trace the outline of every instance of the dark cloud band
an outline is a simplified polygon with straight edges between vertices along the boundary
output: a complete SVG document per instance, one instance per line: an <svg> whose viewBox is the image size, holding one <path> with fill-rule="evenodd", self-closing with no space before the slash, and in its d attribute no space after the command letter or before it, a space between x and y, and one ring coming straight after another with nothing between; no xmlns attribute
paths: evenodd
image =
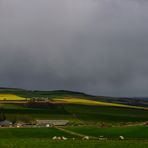
<svg viewBox="0 0 148 148"><path fill-rule="evenodd" d="M52 89L64 89L82 91L93 94L101 95L124 96L148 96L148 72L147 68L148 42L148 19L147 15L148 11L148 4L146 0L139 1L129 0L97 0L99 1L91 0L41 0L12 0L1 0L0 3L0 83L2 86L15 87L19 87L31 89L43 89L47 90Z"/></svg>

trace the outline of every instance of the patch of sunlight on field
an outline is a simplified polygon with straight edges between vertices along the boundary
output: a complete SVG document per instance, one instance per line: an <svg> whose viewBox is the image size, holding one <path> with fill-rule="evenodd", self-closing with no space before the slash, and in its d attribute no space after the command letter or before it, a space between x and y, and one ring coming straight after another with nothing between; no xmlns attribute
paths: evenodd
<svg viewBox="0 0 148 148"><path fill-rule="evenodd" d="M135 106L126 105L113 103L103 102L91 100L82 99L76 98L54 98L54 101L62 101L66 103L75 104L91 105L106 106L121 107L129 108L140 109L148 109L148 108L141 107Z"/></svg>
<svg viewBox="0 0 148 148"><path fill-rule="evenodd" d="M0 101L7 101L20 100L20 101L23 100L27 100L24 98L16 95L10 94L0 94Z"/></svg>

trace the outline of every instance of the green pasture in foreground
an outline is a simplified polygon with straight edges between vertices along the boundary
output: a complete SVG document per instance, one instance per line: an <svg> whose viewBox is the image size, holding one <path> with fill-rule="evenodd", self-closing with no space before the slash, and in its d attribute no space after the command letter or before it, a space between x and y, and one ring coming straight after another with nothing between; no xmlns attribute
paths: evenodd
<svg viewBox="0 0 148 148"><path fill-rule="evenodd" d="M18 138L16 139L25 138L50 138L50 139L55 136L63 136L71 138L74 137L73 135L69 134L54 128L0 128L0 139L9 139Z"/></svg>
<svg viewBox="0 0 148 148"><path fill-rule="evenodd" d="M99 128L92 126L81 126L77 127L77 126L75 127L67 127L65 128L69 131L72 131L76 133L85 135L97 137L102 136L113 139L118 139L121 135L125 137L125 139L137 139L135 138L147 139L148 141L148 127L146 126L142 126L124 127L104 128ZM58 129L54 128L0 128L0 139L23 138L48 138L50 139L55 136L63 136L71 138L75 137L80 138L80 137L73 135L69 132L62 131Z"/></svg>
<svg viewBox="0 0 148 148"><path fill-rule="evenodd" d="M78 137L57 129L53 128L0 128L0 148L40 148L45 147L64 148L68 147L69 148L83 148L81 147L90 148L140 148L147 148L148 146L148 141L147 139L139 140L125 140L121 141L117 140L105 140L101 141L97 140L82 140L81 137ZM84 134L96 136L100 135L99 132L104 136L106 132L106 137L108 135L115 137L119 135L119 133L123 133L121 134L124 135L123 132L123 128L120 129L122 132L118 132L119 128L101 129L97 129L94 127L70 127L67 129L80 133L81 133L85 131L87 132ZM147 127L142 127L138 131L135 127L133 130L133 127L128 127L130 128L125 128L125 133L132 137L132 139L134 139L134 135L133 133L137 134L137 132L142 133L143 133L143 138L145 138L147 131ZM54 136L64 136L68 138L68 140L66 141L52 140L53 135ZM72 140L73 137L77 138L75 139L77 140Z"/></svg>
<svg viewBox="0 0 148 148"><path fill-rule="evenodd" d="M44 148L42 147L49 148L84 148L82 147L87 148L147 148L148 146L148 141L85 141L79 140L71 141L73 140L63 141L57 141L46 139L40 139L36 138L34 139L30 138L28 139L0 139L0 147L3 148Z"/></svg>
<svg viewBox="0 0 148 148"><path fill-rule="evenodd" d="M123 136L128 139L129 138L136 138L147 139L148 141L148 126L137 126L121 127L104 128L99 128L92 126L82 126L78 127L69 127L65 128L67 129L74 132L86 135L93 136L97 137L102 136L109 138L117 138L122 135Z"/></svg>

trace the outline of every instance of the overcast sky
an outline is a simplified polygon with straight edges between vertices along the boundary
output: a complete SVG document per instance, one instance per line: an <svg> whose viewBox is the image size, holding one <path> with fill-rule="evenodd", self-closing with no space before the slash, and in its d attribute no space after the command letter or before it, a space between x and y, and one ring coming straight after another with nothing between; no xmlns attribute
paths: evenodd
<svg viewBox="0 0 148 148"><path fill-rule="evenodd" d="M81 91L92 94L100 95L123 96L148 96L148 0L0 0L0 86L11 87L17 87L31 89L53 90L58 89L63 89Z"/></svg>

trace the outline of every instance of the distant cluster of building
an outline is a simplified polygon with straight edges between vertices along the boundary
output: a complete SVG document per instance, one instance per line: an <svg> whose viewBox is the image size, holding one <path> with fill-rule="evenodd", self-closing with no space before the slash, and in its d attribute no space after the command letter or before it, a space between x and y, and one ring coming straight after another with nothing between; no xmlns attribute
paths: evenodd
<svg viewBox="0 0 148 148"><path fill-rule="evenodd" d="M35 120L37 121L33 124L30 124L22 122L18 122L14 124L10 121L8 120L3 120L5 121L0 121L0 127L15 127L19 128L20 127L46 127L61 126L65 126L70 122L67 120Z"/></svg>

